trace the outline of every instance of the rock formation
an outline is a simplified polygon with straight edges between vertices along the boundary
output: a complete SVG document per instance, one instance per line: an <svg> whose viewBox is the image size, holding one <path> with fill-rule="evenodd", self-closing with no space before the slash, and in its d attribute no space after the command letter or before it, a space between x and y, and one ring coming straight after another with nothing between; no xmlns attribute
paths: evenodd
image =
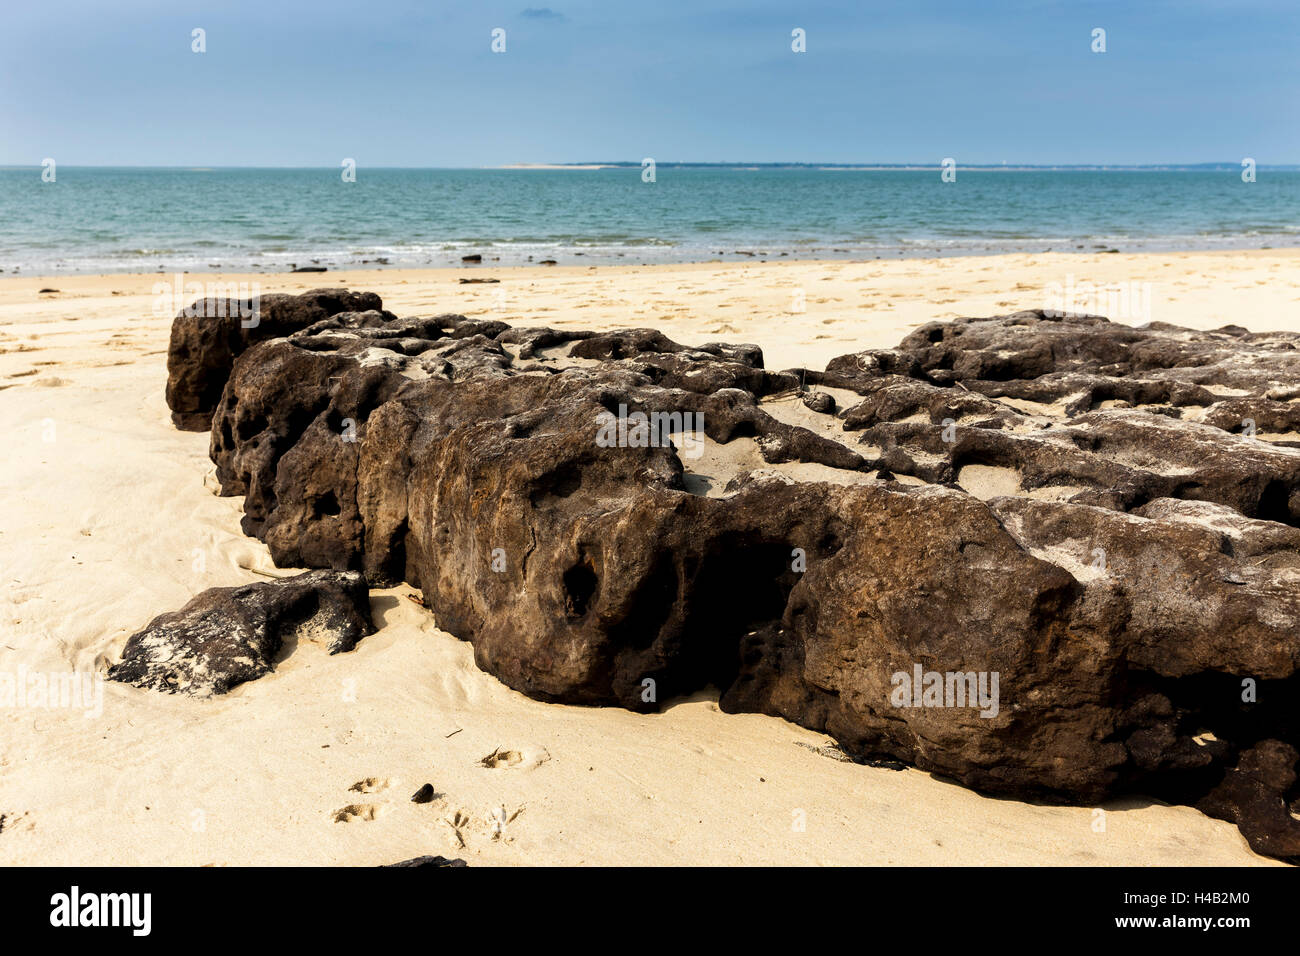
<svg viewBox="0 0 1300 956"><path fill-rule="evenodd" d="M373 632L369 606L369 591L363 576L356 572L311 571L279 580L227 588L211 588L199 594L180 610L160 615L126 641L121 662L110 668L108 678L142 687L201 696L226 693L234 686L269 673L283 648L303 640L324 644L331 654L351 650L359 639Z"/></svg>
<svg viewBox="0 0 1300 956"><path fill-rule="evenodd" d="M681 346L656 331L578 332L448 316L395 319L377 311L338 311L287 335L253 344L236 357L212 419L211 452L224 495L245 495L243 530L265 541L278 565L360 570L374 584L404 580L419 588L442 628L473 643L478 666L537 699L641 708L713 684L725 710L772 713L832 736L850 756L906 762L984 791L1083 802L1137 790L1235 820L1259 852L1295 857L1300 823L1294 816L1300 596L1300 335L1117 326L1099 317L1029 313L927 324L893 348L837 357L823 370L768 371L756 345Z"/></svg>
<svg viewBox="0 0 1300 956"><path fill-rule="evenodd" d="M174 318L169 346L166 397L174 425L183 430L206 431L235 358L255 343L295 332L329 316L344 312L382 310L381 298L373 293L353 293L343 289L316 289L298 295L276 294L245 299L209 297L197 300Z"/></svg>
<svg viewBox="0 0 1300 956"><path fill-rule="evenodd" d="M426 855L390 864L381 864L383 868L465 868L469 865L462 859L452 859L437 855Z"/></svg>

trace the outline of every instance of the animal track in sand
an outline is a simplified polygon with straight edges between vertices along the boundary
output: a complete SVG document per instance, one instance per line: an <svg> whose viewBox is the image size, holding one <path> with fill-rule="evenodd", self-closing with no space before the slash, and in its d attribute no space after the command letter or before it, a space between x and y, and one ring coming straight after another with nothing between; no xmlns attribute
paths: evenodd
<svg viewBox="0 0 1300 956"><path fill-rule="evenodd" d="M549 752L540 747L517 750L511 750L498 747L491 753L480 760L482 766L490 769L507 768L515 768L525 770L534 769L550 759Z"/></svg>
<svg viewBox="0 0 1300 956"><path fill-rule="evenodd" d="M10 813L0 813L0 833L9 832L19 830L30 831L36 827L28 812Z"/></svg>
<svg viewBox="0 0 1300 956"><path fill-rule="evenodd" d="M446 822L451 829L455 844L460 848L464 848L466 844L463 831L471 822L471 818L461 810L457 809L451 816L444 818L444 822Z"/></svg>
<svg viewBox="0 0 1300 956"><path fill-rule="evenodd" d="M485 817L489 835L494 842L506 838L506 830L507 824L511 823L524 811L525 807L521 806L511 812L506 809L504 805L500 805L489 810Z"/></svg>
<svg viewBox="0 0 1300 956"><path fill-rule="evenodd" d="M348 823L354 820L369 821L375 820L379 813L379 808L372 804L352 804L333 811L332 816L333 823Z"/></svg>
<svg viewBox="0 0 1300 956"><path fill-rule="evenodd" d="M391 785L392 781L387 778L368 777L360 780L350 786L349 791L369 794L370 793L376 793L386 789Z"/></svg>
<svg viewBox="0 0 1300 956"><path fill-rule="evenodd" d="M494 768L513 766L522 762L523 757L520 752L512 750L502 750L499 747L480 761L483 767Z"/></svg>
<svg viewBox="0 0 1300 956"><path fill-rule="evenodd" d="M467 848L466 835L472 831L475 835L486 836L493 841L512 842L512 837L508 835L508 826L527 808L522 805L512 810L507 810L503 804L491 808L477 818L462 808L458 808L442 820L451 828L451 843L457 848Z"/></svg>

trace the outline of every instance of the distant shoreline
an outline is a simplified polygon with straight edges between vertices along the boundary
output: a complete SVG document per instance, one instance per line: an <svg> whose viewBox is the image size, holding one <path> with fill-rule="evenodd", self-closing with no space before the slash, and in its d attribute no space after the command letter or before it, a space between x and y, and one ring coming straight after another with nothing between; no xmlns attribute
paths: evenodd
<svg viewBox="0 0 1300 956"><path fill-rule="evenodd" d="M26 283L43 286L62 279L78 286L94 280L169 282L177 275L216 277L296 284L304 288L331 287L361 274L389 273L406 275L415 280L437 276L472 289L491 290L496 283L483 281L518 277L522 274L589 275L596 271L613 275L633 275L649 271L691 271L763 269L794 270L819 267L838 269L853 265L886 264L904 261L923 267L942 263L944 268L996 258L1012 260L1077 259L1082 265L1089 260L1105 263L1115 261L1153 261L1172 258L1206 256L1224 260L1263 257L1300 258L1300 246L1245 249L1126 251L1115 254L1100 250L1015 251L996 253L968 253L963 255L891 257L887 259L801 258L788 257L668 261L651 263L566 261L555 266L513 263L486 263L470 265L352 265L315 273L265 269L253 271L244 268L216 269L171 269L163 271L130 270L47 273L0 273L0 287Z"/></svg>
<svg viewBox="0 0 1300 956"><path fill-rule="evenodd" d="M1240 172L1242 160L1197 163L1125 164L1047 164L963 162L960 157L954 157L958 170L982 172L1007 171L1105 172ZM897 163L771 162L705 162L656 160L656 168L663 169L877 171L933 171L942 168L942 161ZM405 171L540 170L576 170L641 169L643 162L619 160L569 163L537 162L520 162L466 166L440 166L377 164L359 164L359 169ZM258 165L206 165L202 164L162 165L70 163L58 166L62 170L147 170L205 173L224 171L278 171L337 170L332 166ZM1257 171L1292 172L1300 171L1300 163L1255 163ZM41 165L0 163L0 171L41 171Z"/></svg>
<svg viewBox="0 0 1300 956"><path fill-rule="evenodd" d="M969 172L1238 172L1242 169L1242 162L1219 162L1192 164L1049 164L963 163L957 158L956 169ZM705 169L753 171L800 170L835 171L934 171L942 168L942 162L918 163L736 163L680 162L655 160L656 169ZM612 161L595 163L519 163L482 167L486 169L599 170L610 169L641 169L643 162ZM1254 168L1259 171L1288 172L1300 170L1300 164L1256 164Z"/></svg>
<svg viewBox="0 0 1300 956"><path fill-rule="evenodd" d="M612 164L557 164L535 163L516 163L485 168L513 170L595 170L615 168L623 168Z"/></svg>

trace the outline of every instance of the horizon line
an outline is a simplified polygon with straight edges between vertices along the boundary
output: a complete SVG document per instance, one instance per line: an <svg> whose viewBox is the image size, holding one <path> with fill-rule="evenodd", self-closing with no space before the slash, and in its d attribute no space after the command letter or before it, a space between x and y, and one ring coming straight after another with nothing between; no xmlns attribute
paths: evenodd
<svg viewBox="0 0 1300 956"><path fill-rule="evenodd" d="M956 169L1005 170L1027 169L1160 170L1220 169L1241 169L1243 160L1219 160L1215 161L1136 163L1123 162L1089 163L955 162ZM943 169L942 162L896 162L766 161L722 161L654 160L655 167L773 168L816 168L858 170L920 170ZM578 162L517 162L501 164L455 165L356 164L362 169L409 170L560 170L593 171L604 168L641 168L644 162L631 160L605 160ZM331 165L266 164L211 164L59 163L65 169L141 169L206 171L238 169L333 170L342 167ZM0 170L40 170L45 163L0 164ZM1300 169L1300 163L1256 163L1256 169Z"/></svg>

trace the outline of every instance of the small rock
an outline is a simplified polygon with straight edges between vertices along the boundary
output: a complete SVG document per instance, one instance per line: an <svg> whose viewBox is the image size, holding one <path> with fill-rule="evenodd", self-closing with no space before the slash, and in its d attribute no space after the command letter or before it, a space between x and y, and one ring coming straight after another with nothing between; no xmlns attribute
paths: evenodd
<svg viewBox="0 0 1300 956"><path fill-rule="evenodd" d="M801 396L802 403L811 410L825 414L832 414L836 408L835 399L829 393L817 391L809 391Z"/></svg>
<svg viewBox="0 0 1300 956"><path fill-rule="evenodd" d="M179 610L160 615L126 641L121 662L109 668L108 679L147 688L202 697L223 694L240 683L259 678L273 669L276 658L285 641L315 641L325 644L331 654L351 650L359 639L374 632L370 614L368 586L361 572L318 570L276 580L226 588L211 588L199 594Z"/></svg>
<svg viewBox="0 0 1300 956"><path fill-rule="evenodd" d="M411 802L419 804L425 804L430 803L434 799L435 793L433 786L429 783L425 783L411 796Z"/></svg>
<svg viewBox="0 0 1300 956"><path fill-rule="evenodd" d="M382 865L381 868L424 868L441 867L462 868L467 867L467 862L462 859L451 859L438 855L425 855L396 863Z"/></svg>

